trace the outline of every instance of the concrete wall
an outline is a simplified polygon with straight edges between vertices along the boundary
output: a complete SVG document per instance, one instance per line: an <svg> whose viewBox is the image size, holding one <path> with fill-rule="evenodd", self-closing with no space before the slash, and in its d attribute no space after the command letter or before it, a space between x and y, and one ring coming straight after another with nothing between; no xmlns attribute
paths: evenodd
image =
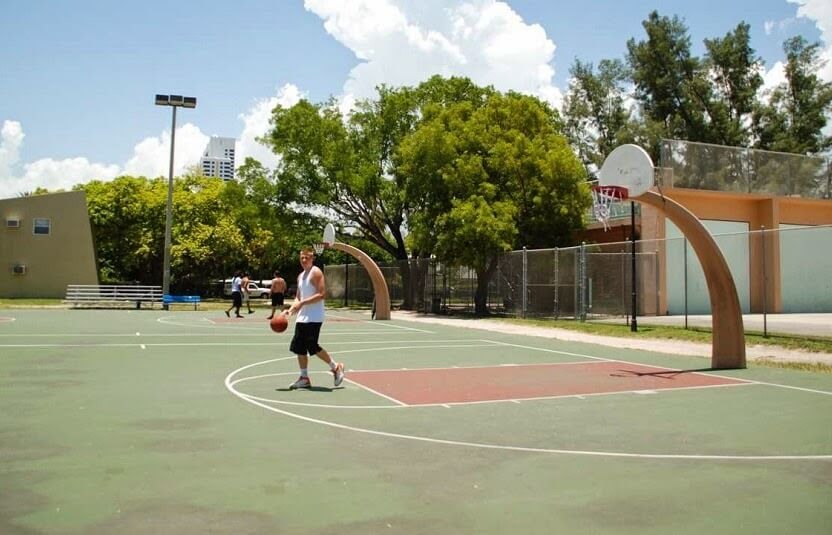
<svg viewBox="0 0 832 535"><path fill-rule="evenodd" d="M724 192L664 187L661 193L679 203L701 220L744 223L751 232L747 244L734 244L729 247L747 247L749 298L750 313L761 313L764 305L769 312L784 312L783 300L781 260L781 245L778 233L772 234L774 238L767 241L764 253L759 233L760 228L777 229L787 225L802 225L811 226L832 224L832 201L824 200ZM642 209L640 225L640 240L665 239L666 233L665 219L660 211L645 205ZM661 287L668 289L661 294L662 309L668 310L667 300L669 280L661 280ZM768 284L764 285L762 270L757 268L763 263L763 253L765 257ZM791 268L786 276L798 276ZM721 250L725 251L725 244L720 244Z"/></svg>
<svg viewBox="0 0 832 535"><path fill-rule="evenodd" d="M711 310L708 290L704 274L700 262L689 243L685 244L682 234L676 226L668 220L666 234L668 240L667 249L667 313L673 315L685 314L685 286L687 286L687 314L710 314ZM702 224L713 236L728 264L736 287L742 313L750 313L750 276L748 223L743 222L702 220ZM682 248L687 245L687 254Z"/></svg>
<svg viewBox="0 0 832 535"><path fill-rule="evenodd" d="M782 312L790 313L811 312L817 313L832 312L832 227L809 227L797 225L781 225L779 234L782 301Z"/></svg>
<svg viewBox="0 0 832 535"><path fill-rule="evenodd" d="M0 297L30 297L59 298L65 296L67 284L98 284L98 280L94 247L84 192L64 192L0 200L0 288ZM46 235L35 235L33 226L35 218L44 218L50 221L50 233ZM21 227L13 229L7 226L7 219L18 219ZM25 266L25 274L14 274L14 266Z"/></svg>

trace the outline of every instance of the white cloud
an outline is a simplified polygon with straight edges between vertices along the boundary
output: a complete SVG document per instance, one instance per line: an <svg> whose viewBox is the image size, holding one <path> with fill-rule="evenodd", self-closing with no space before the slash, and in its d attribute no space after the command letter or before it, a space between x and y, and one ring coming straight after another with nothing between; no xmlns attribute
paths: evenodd
<svg viewBox="0 0 832 535"><path fill-rule="evenodd" d="M806 18L813 21L820 32L820 39L823 45L823 49L820 55L821 59L827 61L818 73L819 77L825 81L832 82L832 3L828 0L786 0L790 3L798 5L797 16Z"/></svg>
<svg viewBox="0 0 832 535"><path fill-rule="evenodd" d="M12 166L16 164L19 159L19 151L25 136L20 123L16 121L5 120L0 131L0 180L4 180L11 176L12 170Z"/></svg>
<svg viewBox="0 0 832 535"><path fill-rule="evenodd" d="M258 142L257 138L262 136L266 133L270 126L269 122L272 111L277 104L289 108L306 96L294 85L286 84L278 90L276 96L256 101L249 110L239 115L244 124L243 130L237 142L235 163L238 167L244 163L246 157L252 157L268 168L274 168L278 161L277 156L268 148Z"/></svg>
<svg viewBox="0 0 832 535"><path fill-rule="evenodd" d="M170 131L165 131L159 137L146 138L134 147L134 154L123 167L119 165L91 162L87 158L79 157L58 160L46 158L19 166L19 153L25 136L20 122L5 120L0 135L0 198L8 198L42 187L51 190L63 189L70 190L73 186L95 180L110 180L122 174L153 177L168 176L170 152ZM208 141L208 137L200 132L199 128L189 123L177 128L175 151L175 174L180 174L188 167L197 163Z"/></svg>
<svg viewBox="0 0 832 535"><path fill-rule="evenodd" d="M0 198L10 198L43 186L50 190L71 189L75 184L88 181L95 178L110 179L117 176L119 169L118 165L107 165L92 163L85 158L71 158L60 160L45 158L19 167L19 153L25 137L21 124L17 121L5 120L0 135Z"/></svg>
<svg viewBox="0 0 832 535"><path fill-rule="evenodd" d="M826 82L832 82L832 3L827 0L786 0L790 3L798 5L796 16L807 18L814 21L821 34L820 38L822 47L820 58L826 62L817 75ZM777 86L786 82L784 62L778 61L769 69L762 73L764 81L759 93L760 97L765 99L770 91ZM789 18L776 23L768 20L765 25L767 34L776 24L781 31L788 25L795 22L796 18Z"/></svg>
<svg viewBox="0 0 832 535"><path fill-rule="evenodd" d="M467 76L480 85L491 85L500 90L510 89L537 96L559 107L563 94L553 83L554 70L551 65L556 47L540 25L526 23L508 4L494 0L445 1L437 0L356 0L349 2L337 0L305 0L305 8L323 19L325 30L351 50L362 62L352 69L344 87L345 94L361 98L373 97L376 86L383 83L395 86L416 84L435 74Z"/></svg>
<svg viewBox="0 0 832 535"><path fill-rule="evenodd" d="M776 24L776 22L774 21L768 20L764 22L764 31L766 35L771 35Z"/></svg>
<svg viewBox="0 0 832 535"><path fill-rule="evenodd" d="M170 163L170 131L163 131L160 136L145 138L134 147L134 153L124 166L123 174L149 177L168 176ZM201 132L199 128L189 122L176 128L176 134L174 152L174 176L180 175L190 167L198 164L200 158L209 141L209 137Z"/></svg>
<svg viewBox="0 0 832 535"><path fill-rule="evenodd" d="M93 179L110 180L119 175L119 166L94 163L82 157L57 160L50 158L41 159L25 165L23 176L17 179L21 187L19 191L30 191L39 186L51 190L64 189L68 190L77 184L88 182Z"/></svg>
<svg viewBox="0 0 832 535"><path fill-rule="evenodd" d="M767 102L772 90L781 84L786 83L785 63L781 61L777 61L770 69L760 73L763 78L763 83L757 93L759 98Z"/></svg>

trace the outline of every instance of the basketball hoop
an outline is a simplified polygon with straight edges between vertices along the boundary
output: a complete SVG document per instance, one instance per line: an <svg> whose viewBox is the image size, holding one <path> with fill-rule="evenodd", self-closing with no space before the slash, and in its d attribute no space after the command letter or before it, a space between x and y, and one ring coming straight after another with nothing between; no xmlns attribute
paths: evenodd
<svg viewBox="0 0 832 535"><path fill-rule="evenodd" d="M609 220L611 216L611 206L613 202L619 202L628 198L628 189L623 186L601 185L592 185L593 207L593 213L597 220L602 221L605 233L609 227Z"/></svg>
<svg viewBox="0 0 832 535"><path fill-rule="evenodd" d="M328 244L324 243L320 242L321 243L314 243L313 246L316 255L320 255L324 250Z"/></svg>

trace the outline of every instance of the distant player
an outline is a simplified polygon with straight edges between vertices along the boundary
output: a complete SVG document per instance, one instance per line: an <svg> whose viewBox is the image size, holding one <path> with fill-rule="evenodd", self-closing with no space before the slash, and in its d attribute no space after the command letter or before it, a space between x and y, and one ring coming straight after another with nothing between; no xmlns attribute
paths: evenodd
<svg viewBox="0 0 832 535"><path fill-rule="evenodd" d="M254 313L250 305L250 295L249 286L250 280L248 272L245 272L242 277L241 286L242 289L244 302L248 310L248 314Z"/></svg>
<svg viewBox="0 0 832 535"><path fill-rule="evenodd" d="M271 313L267 319L272 319L278 307L282 310L284 303L286 288L286 281L280 276L279 271L275 270L273 276L270 288L271 296Z"/></svg>
<svg viewBox="0 0 832 535"><path fill-rule="evenodd" d="M330 356L318 343L320 332L325 316L325 282L323 272L313 264L314 258L314 250L310 247L304 247L300 253L300 263L303 270L298 277L297 292L295 299L288 311L288 315L297 314L294 335L290 345L290 351L297 355L300 372L300 378L290 385L289 389L311 388L311 382L308 376L308 355L315 355L329 365L334 377L334 385L339 386L344 378L344 367L342 363L336 363Z"/></svg>
<svg viewBox="0 0 832 535"><path fill-rule="evenodd" d="M244 317L239 313L242 306L242 296L241 287L242 285L241 272L236 270L231 282L231 287L232 305L228 309L224 311L227 317L230 317L230 310L235 308L235 317L240 318Z"/></svg>

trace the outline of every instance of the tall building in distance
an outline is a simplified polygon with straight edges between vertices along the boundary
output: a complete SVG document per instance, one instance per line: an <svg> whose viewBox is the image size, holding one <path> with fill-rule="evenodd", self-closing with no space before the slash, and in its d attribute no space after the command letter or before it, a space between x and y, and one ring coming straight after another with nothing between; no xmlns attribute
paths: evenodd
<svg viewBox="0 0 832 535"><path fill-rule="evenodd" d="M200 166L204 175L217 177L227 180L233 180L235 167L235 147L236 139L222 137L212 136L204 152L203 156L200 160Z"/></svg>

